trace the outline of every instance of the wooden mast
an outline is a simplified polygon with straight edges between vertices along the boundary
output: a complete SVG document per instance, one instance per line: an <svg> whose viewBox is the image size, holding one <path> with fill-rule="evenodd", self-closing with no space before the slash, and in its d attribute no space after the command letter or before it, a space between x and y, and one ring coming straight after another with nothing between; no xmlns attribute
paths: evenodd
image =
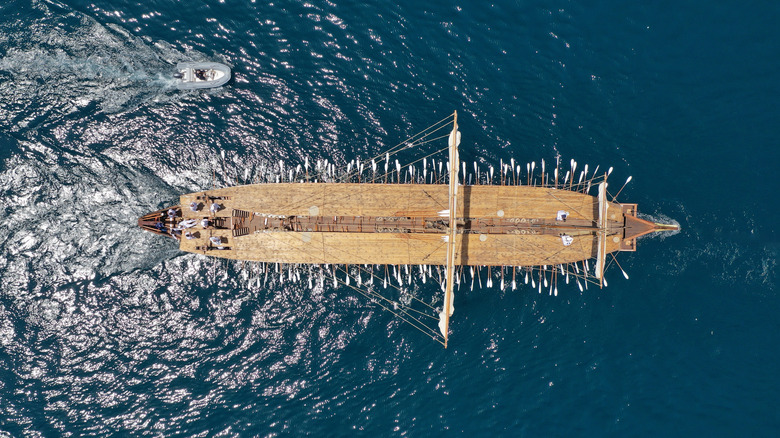
<svg viewBox="0 0 780 438"><path fill-rule="evenodd" d="M460 166L459 162L458 147L460 140L460 133L458 132L457 117L456 110L453 115L453 129L449 137L449 207L448 211L449 225L445 239L447 243L446 272L444 304L440 319L439 327L444 337L444 346L447 347L449 318L453 313L454 309L453 303L454 297L453 289L455 256L457 246L457 230L456 216L458 184L458 171Z"/></svg>

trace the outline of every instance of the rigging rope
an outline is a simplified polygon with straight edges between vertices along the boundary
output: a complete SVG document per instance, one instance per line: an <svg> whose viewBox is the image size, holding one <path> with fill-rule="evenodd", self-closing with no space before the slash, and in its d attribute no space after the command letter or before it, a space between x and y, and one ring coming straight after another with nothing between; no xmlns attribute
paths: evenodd
<svg viewBox="0 0 780 438"><path fill-rule="evenodd" d="M409 318L413 319L425 327L429 329L438 336L438 332L434 329L428 326L424 323L411 315L407 314ZM334 265L334 270L340 270L348 275L350 274L343 268L332 263L328 263L324 259L320 264L327 265ZM366 294L365 292L337 278L334 273L334 279L339 282L347 286L358 291L362 294ZM381 298L390 303L396 303L396 302L385 297L375 291L369 292ZM435 310L435 308L420 300L413 296L410 297L415 300L425 305L430 308ZM395 312L389 309L385 309L398 316L406 322L410 323L411 325L415 325L403 317L399 315ZM272 233L266 233L269 237L278 241L281 242L281 239L279 239ZM306 253L307 255L312 256L312 254L304 251L303 249L293 247L294 250ZM403 290L396 286L391 284L389 284L403 294ZM360 270L364 270L366 272L359 264L354 265ZM373 271L369 274L373 276ZM409 307L400 303L404 307Z"/></svg>
<svg viewBox="0 0 780 438"><path fill-rule="evenodd" d="M446 137L446 135L435 139L424 139L428 136L439 130L446 128L449 124L449 120L453 118L453 113L426 128L394 146L384 151L373 157L357 163L354 171L342 176L342 180L349 178L355 171L359 171L360 164L367 166L373 162L382 163L388 157L397 153L404 149L415 147Z"/></svg>

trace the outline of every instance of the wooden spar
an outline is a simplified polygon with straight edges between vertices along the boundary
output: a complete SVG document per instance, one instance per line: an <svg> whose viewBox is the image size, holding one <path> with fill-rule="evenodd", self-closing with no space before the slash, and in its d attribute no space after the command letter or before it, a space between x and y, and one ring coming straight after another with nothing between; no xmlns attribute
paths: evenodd
<svg viewBox="0 0 780 438"><path fill-rule="evenodd" d="M459 160L458 153L459 135L457 121L457 112L453 113L453 129L449 138L449 158L450 162L449 195L449 212L448 210L449 223L446 240L447 240L447 256L446 261L447 265L446 270L444 305L440 318L440 327L444 340L444 346L447 347L449 318L454 311L453 300L454 268L455 260L457 229L456 216L457 201Z"/></svg>
<svg viewBox="0 0 780 438"><path fill-rule="evenodd" d="M606 189L607 189L607 184L606 180L608 175L606 173L604 181L599 184L598 201L599 205L598 228L598 241L597 260L595 270L596 277L599 281L600 287L603 287L603 275L605 267L606 257L607 252L606 247L607 219L607 215L608 205Z"/></svg>

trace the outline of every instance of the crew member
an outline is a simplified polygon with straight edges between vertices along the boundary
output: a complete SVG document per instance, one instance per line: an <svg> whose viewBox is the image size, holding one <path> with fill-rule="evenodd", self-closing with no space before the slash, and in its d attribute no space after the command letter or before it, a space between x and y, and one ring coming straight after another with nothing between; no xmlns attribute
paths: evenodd
<svg viewBox="0 0 780 438"><path fill-rule="evenodd" d="M209 240L213 245L217 247L217 249L223 250L226 249L222 245L222 240L220 236L211 236Z"/></svg>

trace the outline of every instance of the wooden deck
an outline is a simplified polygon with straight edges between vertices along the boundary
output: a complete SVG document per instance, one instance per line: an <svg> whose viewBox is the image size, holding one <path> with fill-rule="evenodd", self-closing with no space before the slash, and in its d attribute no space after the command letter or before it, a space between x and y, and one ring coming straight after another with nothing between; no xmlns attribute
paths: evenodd
<svg viewBox="0 0 780 438"><path fill-rule="evenodd" d="M224 204L229 209L218 214L227 216L231 208L275 215L296 216L428 217L448 208L447 185L412 184L278 183L238 186L184 195L180 196L180 206L185 207L200 196L228 197ZM554 218L559 209L566 209L572 217L596 221L597 209L597 198L579 193L542 187L481 185L477 186L461 186L458 209L460 217L486 218L493 217L540 218ZM613 220L618 220L620 208L611 210L616 214ZM197 217L185 208L185 217Z"/></svg>
<svg viewBox="0 0 780 438"><path fill-rule="evenodd" d="M182 195L180 199L182 220L221 217L221 227L204 229L198 225L191 229L198 238L190 240L181 238L180 248L185 251L232 259L286 263L341 264L446 264L446 245L443 239L448 221L438 213L448 208L448 189L446 185L408 184L280 183L239 186ZM458 211L459 232L463 233L456 251L456 265L521 266L551 265L588 259L596 256L596 229L598 202L595 197L579 193L543 187L482 185L460 187ZM607 252L620 251L622 242L624 218L620 204L609 203ZM574 239L570 246L563 246L560 234L571 235ZM211 236L221 237L223 250L208 242ZM555 220L558 210L569 211L566 222ZM210 214L210 205L215 202L223 208L214 215ZM200 209L193 213L188 206L195 201Z"/></svg>

